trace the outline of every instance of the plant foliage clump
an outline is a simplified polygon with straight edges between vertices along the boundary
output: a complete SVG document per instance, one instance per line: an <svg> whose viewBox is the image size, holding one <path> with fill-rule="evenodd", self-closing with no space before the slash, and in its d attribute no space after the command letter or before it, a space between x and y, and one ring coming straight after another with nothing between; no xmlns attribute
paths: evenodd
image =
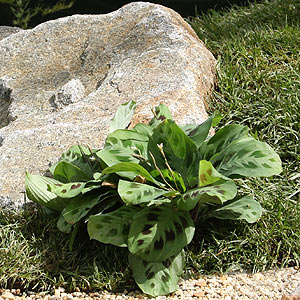
<svg viewBox="0 0 300 300"><path fill-rule="evenodd" d="M92 149L82 146L73 146L61 156L60 160L49 169L53 177L26 174L26 190L28 198L58 213L57 227L63 232L72 234L70 246L71 248L80 223L87 223L89 237L100 242L128 248L129 252L128 260L135 280L144 293L154 296L169 294L178 288L178 280L184 269L184 249L192 240L197 222L210 218L237 220L245 220L250 223L257 221L262 215L262 208L252 195L239 195L235 179L240 178L278 175L282 170L280 158L268 144L258 141L250 135L247 127L233 124L225 126L210 137L210 131L222 118L217 114L212 116L200 125L194 124L180 126L175 123L167 107L161 104L153 110L154 118L147 124L138 124L130 130L128 128L137 103L131 101L120 106L110 126L110 133L106 139L104 149Z"/></svg>

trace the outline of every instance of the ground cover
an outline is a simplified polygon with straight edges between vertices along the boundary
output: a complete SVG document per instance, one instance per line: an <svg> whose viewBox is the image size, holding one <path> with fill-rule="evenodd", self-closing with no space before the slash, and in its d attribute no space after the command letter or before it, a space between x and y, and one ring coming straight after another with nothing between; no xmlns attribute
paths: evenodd
<svg viewBox="0 0 300 300"><path fill-rule="evenodd" d="M300 7L300 0L273 0L243 8L235 8L223 13L212 11L207 14L189 20L194 29L218 60L218 81L211 104L210 111L219 110L224 117L220 126L234 122L249 126L255 137L270 144L280 156L283 162L283 171L281 175L270 179L260 179L241 181L240 185L247 193L252 192L265 209L263 216L258 223L249 225L243 222L236 222L211 220L197 226L196 236L187 249L187 262L185 276L196 274L246 270L255 271L292 266L300 264L300 201L299 197L300 187L299 167L300 163L300 146L299 142L300 122L300 69L299 65L300 23L299 17ZM59 232L56 228L56 220L39 210L29 210L22 214L10 214L0 212L0 287L19 287L43 290L62 285L67 289L79 288L101 288L119 290L136 288L128 266L125 249L100 244L99 242L88 240L88 235L83 231L75 241L73 251L69 251L69 236Z"/></svg>

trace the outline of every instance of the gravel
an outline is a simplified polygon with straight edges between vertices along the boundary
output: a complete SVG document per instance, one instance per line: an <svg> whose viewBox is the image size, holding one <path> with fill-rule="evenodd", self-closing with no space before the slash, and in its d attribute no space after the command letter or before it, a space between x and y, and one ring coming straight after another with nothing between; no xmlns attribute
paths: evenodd
<svg viewBox="0 0 300 300"><path fill-rule="evenodd" d="M184 300L250 300L300 300L300 270L296 268L288 268L280 270L264 272L255 274L239 273L227 275L214 276L202 276L198 278L180 281L178 290L169 296L164 296L156 297L157 300L179 299ZM120 300L124 299L131 300L155 299L147 296L138 291L132 292L125 291L115 294L104 291L89 293L82 292L78 289L71 293L66 293L63 288L58 288L52 293L45 292L41 293L23 292L19 290L0 290L0 300L32 300L36 299L53 300Z"/></svg>

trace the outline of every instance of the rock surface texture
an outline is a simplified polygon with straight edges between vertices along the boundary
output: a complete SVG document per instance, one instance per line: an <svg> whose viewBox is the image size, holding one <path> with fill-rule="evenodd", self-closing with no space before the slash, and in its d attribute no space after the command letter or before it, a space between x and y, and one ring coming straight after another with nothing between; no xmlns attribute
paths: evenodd
<svg viewBox="0 0 300 300"><path fill-rule="evenodd" d="M23 203L25 170L35 174L41 174L65 151L72 145L79 143L98 148L102 146L109 127L109 122L119 105L130 100L137 101L138 107L133 122L146 121L152 115L151 108L162 102L168 105L176 121L180 123L202 123L206 118L205 101L209 96L213 86L215 77L215 59L198 38L189 25L175 12L162 6L143 2L135 2L127 5L116 11L106 15L76 15L46 22L30 30L10 30L11 34L0 40L0 205L13 204L17 206Z"/></svg>

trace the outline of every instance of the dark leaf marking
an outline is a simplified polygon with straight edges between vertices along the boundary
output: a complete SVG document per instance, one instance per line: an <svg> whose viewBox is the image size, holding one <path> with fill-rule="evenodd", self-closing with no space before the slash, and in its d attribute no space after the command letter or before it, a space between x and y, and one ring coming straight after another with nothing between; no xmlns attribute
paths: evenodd
<svg viewBox="0 0 300 300"><path fill-rule="evenodd" d="M223 195L225 194L225 191L223 190L217 190L217 192Z"/></svg>
<svg viewBox="0 0 300 300"><path fill-rule="evenodd" d="M165 284L166 283L169 281L170 277L170 275L169 274L165 272L166 273L162 276L162 280Z"/></svg>
<svg viewBox="0 0 300 300"><path fill-rule="evenodd" d="M203 182L207 180L207 178L205 174L201 174L200 177L200 181Z"/></svg>
<svg viewBox="0 0 300 300"><path fill-rule="evenodd" d="M108 234L108 236L116 236L117 234L117 229L114 228L110 230Z"/></svg>
<svg viewBox="0 0 300 300"><path fill-rule="evenodd" d="M62 193L66 193L67 191L68 190L64 189L60 192Z"/></svg>
<svg viewBox="0 0 300 300"><path fill-rule="evenodd" d="M179 234L181 234L183 231L182 226L178 223L174 223L176 229L176 233Z"/></svg>
<svg viewBox="0 0 300 300"><path fill-rule="evenodd" d="M198 128L196 128L192 130L188 135L188 136L192 136L196 134L194 133L196 133Z"/></svg>
<svg viewBox="0 0 300 300"><path fill-rule="evenodd" d="M195 192L193 192L191 196L194 197L195 197L200 193L197 191Z"/></svg>
<svg viewBox="0 0 300 300"><path fill-rule="evenodd" d="M161 237L159 241L155 241L154 245L154 249L157 250L159 250L163 248L164 244L164 242L162 238Z"/></svg>
<svg viewBox="0 0 300 300"><path fill-rule="evenodd" d="M144 231L146 231L152 228L152 225L149 224L145 224L143 230Z"/></svg>
<svg viewBox="0 0 300 300"><path fill-rule="evenodd" d="M151 209L155 212L161 212L161 209L159 207L155 207Z"/></svg>
<svg viewBox="0 0 300 300"><path fill-rule="evenodd" d="M145 235L152 233L151 232L150 228L149 230L143 231L142 234Z"/></svg>
<svg viewBox="0 0 300 300"><path fill-rule="evenodd" d="M183 216L179 216L179 217L184 228L188 227L188 224L186 220Z"/></svg>
<svg viewBox="0 0 300 300"><path fill-rule="evenodd" d="M207 173L210 177L212 173L212 169L208 169L207 172Z"/></svg>
<svg viewBox="0 0 300 300"><path fill-rule="evenodd" d="M81 185L79 182L76 186L75 184L71 186L71 189L76 189L80 187Z"/></svg>
<svg viewBox="0 0 300 300"><path fill-rule="evenodd" d="M175 240L175 232L174 234L173 230L169 230L171 231L166 231L166 239L167 241L171 241Z"/></svg>
<svg viewBox="0 0 300 300"><path fill-rule="evenodd" d="M143 245L144 241L145 240L139 240L137 241L138 245L139 246Z"/></svg>
<svg viewBox="0 0 300 300"><path fill-rule="evenodd" d="M61 187L63 185L61 184L55 184L56 186Z"/></svg>
<svg viewBox="0 0 300 300"><path fill-rule="evenodd" d="M154 277L155 273L154 272L150 272L151 270L152 269L148 269L145 273L146 277L148 280Z"/></svg>
<svg viewBox="0 0 300 300"><path fill-rule="evenodd" d="M150 221L157 221L158 219L158 215L154 213L149 213L147 217L147 220Z"/></svg>
<svg viewBox="0 0 300 300"><path fill-rule="evenodd" d="M168 259L162 262L162 264L167 268L169 268L170 264L171 266L171 261Z"/></svg>

